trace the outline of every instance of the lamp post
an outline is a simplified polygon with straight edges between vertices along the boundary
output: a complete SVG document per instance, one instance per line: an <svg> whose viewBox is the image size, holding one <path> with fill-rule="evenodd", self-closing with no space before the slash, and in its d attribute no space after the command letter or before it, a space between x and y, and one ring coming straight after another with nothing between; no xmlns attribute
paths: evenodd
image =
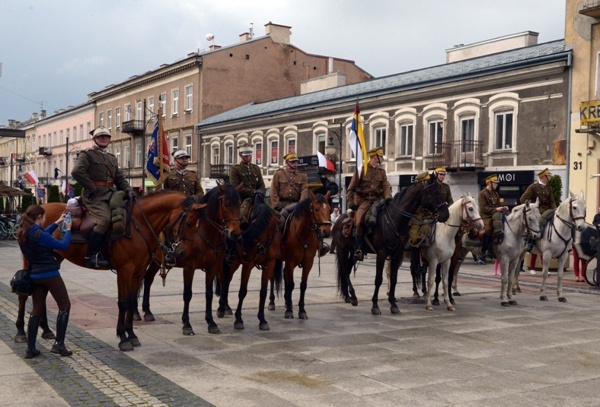
<svg viewBox="0 0 600 407"><path fill-rule="evenodd" d="M339 128L339 132L333 130L329 130L328 140L328 144L327 149L334 153L331 155L336 155L336 147L333 141L334 135L337 139L339 148L337 157L339 161L338 174L338 204L341 212L344 206L343 203L345 195L343 192L344 191L344 187L342 183L342 155L343 151L342 147L343 129L343 124L341 120Z"/></svg>

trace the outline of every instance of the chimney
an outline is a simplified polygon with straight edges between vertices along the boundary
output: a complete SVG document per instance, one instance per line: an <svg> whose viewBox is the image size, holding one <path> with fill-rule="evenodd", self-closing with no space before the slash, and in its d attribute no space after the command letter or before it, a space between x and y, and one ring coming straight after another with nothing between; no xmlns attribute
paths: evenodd
<svg viewBox="0 0 600 407"><path fill-rule="evenodd" d="M244 42L250 40L251 38L250 33L248 32L246 32L239 35L240 42Z"/></svg>
<svg viewBox="0 0 600 407"><path fill-rule="evenodd" d="M329 74L333 72L333 67L334 59L331 57L329 57L328 60L328 66L327 73Z"/></svg>
<svg viewBox="0 0 600 407"><path fill-rule="evenodd" d="M43 119L46 117L46 110L44 109L42 109L40 113L40 118Z"/></svg>
<svg viewBox="0 0 600 407"><path fill-rule="evenodd" d="M39 120L38 119L38 113L32 113L31 119L35 121Z"/></svg>
<svg viewBox="0 0 600 407"><path fill-rule="evenodd" d="M270 36L274 42L284 44L290 44L291 28L290 26L286 26L277 24L270 22L265 25L265 34Z"/></svg>
<svg viewBox="0 0 600 407"><path fill-rule="evenodd" d="M13 128L15 125L15 120L13 119L8 119L8 126L9 128Z"/></svg>
<svg viewBox="0 0 600 407"><path fill-rule="evenodd" d="M214 45L210 45L209 49L212 51L214 51L219 49L222 47L219 45L212 44Z"/></svg>

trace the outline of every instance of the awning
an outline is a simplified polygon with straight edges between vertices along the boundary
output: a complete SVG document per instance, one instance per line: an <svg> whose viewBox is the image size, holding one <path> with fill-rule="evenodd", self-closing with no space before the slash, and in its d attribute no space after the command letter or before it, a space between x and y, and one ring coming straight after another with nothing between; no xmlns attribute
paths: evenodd
<svg viewBox="0 0 600 407"><path fill-rule="evenodd" d="M156 186L152 180L150 179L145 179L145 184L144 184L146 188L156 188Z"/></svg>
<svg viewBox="0 0 600 407"><path fill-rule="evenodd" d="M0 184L0 196L7 196L11 197L27 195L31 195L33 194L27 193L19 189L5 185Z"/></svg>

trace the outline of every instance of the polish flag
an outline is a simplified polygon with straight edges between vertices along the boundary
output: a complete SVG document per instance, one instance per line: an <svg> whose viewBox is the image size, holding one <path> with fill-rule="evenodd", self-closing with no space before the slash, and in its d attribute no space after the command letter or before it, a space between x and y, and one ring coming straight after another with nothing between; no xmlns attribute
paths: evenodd
<svg viewBox="0 0 600 407"><path fill-rule="evenodd" d="M337 172L335 170L335 165L326 157L321 153L317 150L317 154L319 162L319 167L323 167L333 172Z"/></svg>
<svg viewBox="0 0 600 407"><path fill-rule="evenodd" d="M28 171L23 175L26 180L31 184L36 185L39 183L39 180L37 176L33 170L29 171Z"/></svg>

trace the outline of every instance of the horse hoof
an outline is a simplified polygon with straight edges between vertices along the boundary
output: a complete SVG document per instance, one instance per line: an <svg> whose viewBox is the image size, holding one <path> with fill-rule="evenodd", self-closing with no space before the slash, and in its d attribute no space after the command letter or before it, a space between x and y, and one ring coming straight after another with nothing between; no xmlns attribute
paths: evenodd
<svg viewBox="0 0 600 407"><path fill-rule="evenodd" d="M26 335L21 335L17 334L14 338L14 342L17 343L23 343L27 342L27 338Z"/></svg>
<svg viewBox="0 0 600 407"><path fill-rule="evenodd" d="M215 326L209 326L208 328L208 332L211 334L221 334L221 332L217 325L213 325Z"/></svg>
<svg viewBox="0 0 600 407"><path fill-rule="evenodd" d="M275 305L274 303L270 303L268 306L268 310L272 311L276 309Z"/></svg>
<svg viewBox="0 0 600 407"><path fill-rule="evenodd" d="M513 293L517 293L521 294L521 289L517 287L517 289L516 287L513 291Z"/></svg>
<svg viewBox="0 0 600 407"><path fill-rule="evenodd" d="M438 306L440 305L440 303L438 299L434 299L432 302L433 305Z"/></svg>
<svg viewBox="0 0 600 407"><path fill-rule="evenodd" d="M505 301L503 301L502 303L501 301L501 306L506 307L510 306L509 305L509 303Z"/></svg>
<svg viewBox="0 0 600 407"><path fill-rule="evenodd" d="M42 336L43 339L52 340L56 339L55 333L50 330L49 331L43 332L41 336Z"/></svg>
<svg viewBox="0 0 600 407"><path fill-rule="evenodd" d="M453 312L457 311L456 310L456 308L455 307L450 305L451 306L447 306L447 310Z"/></svg>
<svg viewBox="0 0 600 407"><path fill-rule="evenodd" d="M540 295L540 300L543 301L548 301L548 300L547 296L543 295L541 297Z"/></svg>
<svg viewBox="0 0 600 407"><path fill-rule="evenodd" d="M299 312L298 317L300 319L304 320L308 319L307 314L306 312Z"/></svg>
<svg viewBox="0 0 600 407"><path fill-rule="evenodd" d="M456 291L453 293L453 296L462 296L462 294L460 292Z"/></svg>
<svg viewBox="0 0 600 407"><path fill-rule="evenodd" d="M145 313L144 316L144 321L150 322L155 321L155 318L153 314L151 313Z"/></svg>
<svg viewBox="0 0 600 407"><path fill-rule="evenodd" d="M217 309L216 314L218 318L223 318L225 316L225 312L220 310L218 310Z"/></svg>
<svg viewBox="0 0 600 407"><path fill-rule="evenodd" d="M350 297L345 297L345 303L352 303L352 301Z"/></svg>
<svg viewBox="0 0 600 407"><path fill-rule="evenodd" d="M270 330L269 324L266 322L262 323L259 324L259 329L262 331L266 331Z"/></svg>
<svg viewBox="0 0 600 407"><path fill-rule="evenodd" d="M566 297L559 297L558 300L560 302L566 303L567 301Z"/></svg>
<svg viewBox="0 0 600 407"><path fill-rule="evenodd" d="M121 351L125 352L129 351L133 351L134 349L133 345L131 344L129 340L121 342L120 342L118 346Z"/></svg>
<svg viewBox="0 0 600 407"><path fill-rule="evenodd" d="M374 307L371 309L372 315L381 315L381 312L379 308Z"/></svg>
<svg viewBox="0 0 600 407"><path fill-rule="evenodd" d="M286 311L284 316L286 320L287 319L292 319L294 318L293 313L292 311Z"/></svg>
<svg viewBox="0 0 600 407"><path fill-rule="evenodd" d="M352 307L353 306L357 306L358 304L358 303L357 299L353 299L351 302Z"/></svg>
<svg viewBox="0 0 600 407"><path fill-rule="evenodd" d="M509 303L511 305L518 305L516 301L514 300L510 300Z"/></svg>
<svg viewBox="0 0 600 407"><path fill-rule="evenodd" d="M392 306L390 309L392 314L400 314L400 311L398 307L396 306Z"/></svg>
<svg viewBox="0 0 600 407"><path fill-rule="evenodd" d="M195 334L192 328L190 327L183 327L182 329L183 335L188 336L194 336Z"/></svg>
<svg viewBox="0 0 600 407"><path fill-rule="evenodd" d="M236 321L234 324L234 329L241 330L245 329L243 321Z"/></svg>
<svg viewBox="0 0 600 407"><path fill-rule="evenodd" d="M426 308L427 311L433 311L433 306L429 305L427 305Z"/></svg>
<svg viewBox="0 0 600 407"><path fill-rule="evenodd" d="M133 347L139 347L142 345L137 337L132 337L134 338L130 338L129 341Z"/></svg>
<svg viewBox="0 0 600 407"><path fill-rule="evenodd" d="M415 299L419 299L420 297L418 293L413 293L413 298Z"/></svg>
<svg viewBox="0 0 600 407"><path fill-rule="evenodd" d="M133 321L141 321L142 319L139 313L140 312L134 312L133 315Z"/></svg>
<svg viewBox="0 0 600 407"><path fill-rule="evenodd" d="M232 316L233 314L232 309L228 307L227 307L224 312L224 315L228 316Z"/></svg>

